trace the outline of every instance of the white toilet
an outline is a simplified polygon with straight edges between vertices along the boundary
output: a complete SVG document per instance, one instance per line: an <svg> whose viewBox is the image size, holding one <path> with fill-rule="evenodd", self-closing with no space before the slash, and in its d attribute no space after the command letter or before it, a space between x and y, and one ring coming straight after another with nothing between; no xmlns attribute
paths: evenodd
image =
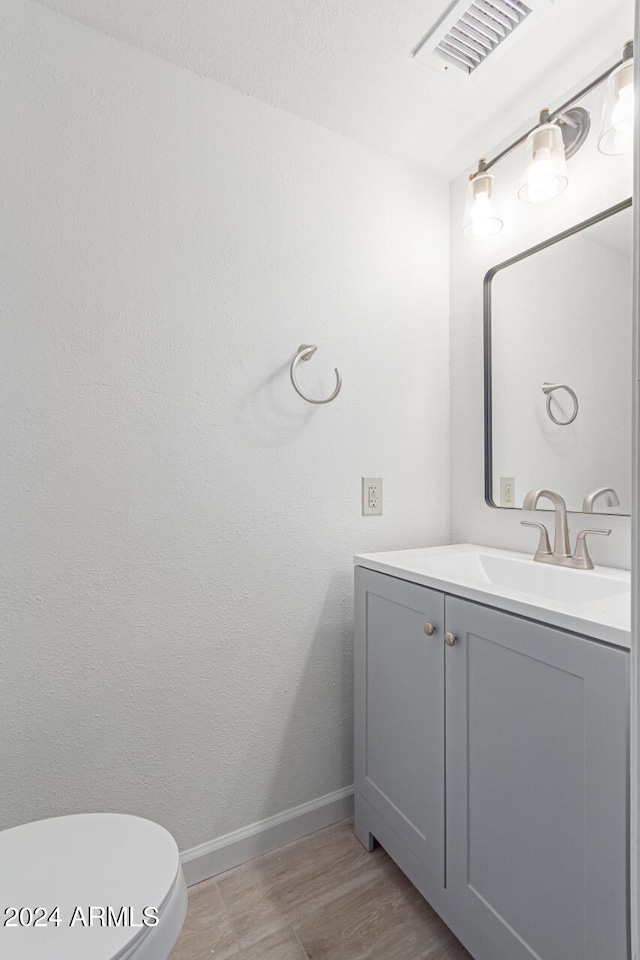
<svg viewBox="0 0 640 960"><path fill-rule="evenodd" d="M0 832L0 957L9 960L166 960L178 936L186 913L187 891L175 840L165 829L148 820L126 815L97 813L61 817L33 822Z"/></svg>

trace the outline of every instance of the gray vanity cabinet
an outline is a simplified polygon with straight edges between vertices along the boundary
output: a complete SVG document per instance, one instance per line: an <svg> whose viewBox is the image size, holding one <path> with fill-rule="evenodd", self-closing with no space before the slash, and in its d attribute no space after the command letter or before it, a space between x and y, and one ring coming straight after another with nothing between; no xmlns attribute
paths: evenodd
<svg viewBox="0 0 640 960"><path fill-rule="evenodd" d="M532 960L601 960L627 957L627 804L628 654L624 651L454 597L446 597L446 623L456 642L446 653L447 751L447 887L471 942L491 944L491 950L477 953L478 960Z"/></svg>
<svg viewBox="0 0 640 960"><path fill-rule="evenodd" d="M355 784L360 796L378 811L403 844L414 851L438 885L444 886L445 816L444 755L444 595L436 591L357 567L356 572L356 623L358 633L355 650L356 709L355 714Z"/></svg>
<svg viewBox="0 0 640 960"><path fill-rule="evenodd" d="M356 568L356 728L355 831L365 844L377 838L478 960L625 960L629 956L627 887L628 687L628 652L374 571ZM423 633L424 621L435 626L431 637Z"/></svg>

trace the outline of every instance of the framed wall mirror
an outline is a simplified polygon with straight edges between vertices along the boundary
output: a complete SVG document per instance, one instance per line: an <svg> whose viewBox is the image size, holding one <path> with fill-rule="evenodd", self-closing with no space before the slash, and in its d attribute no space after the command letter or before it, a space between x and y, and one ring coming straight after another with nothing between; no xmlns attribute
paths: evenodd
<svg viewBox="0 0 640 960"><path fill-rule="evenodd" d="M520 509L527 490L548 487L563 496L569 510L630 515L631 496L632 336L632 213L629 199L490 269L484 279L485 442L485 498L489 506Z"/></svg>

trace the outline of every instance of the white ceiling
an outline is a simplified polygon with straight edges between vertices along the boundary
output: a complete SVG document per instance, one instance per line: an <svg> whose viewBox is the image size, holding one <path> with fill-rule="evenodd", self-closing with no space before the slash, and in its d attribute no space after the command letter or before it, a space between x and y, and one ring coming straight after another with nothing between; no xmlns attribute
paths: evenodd
<svg viewBox="0 0 640 960"><path fill-rule="evenodd" d="M623 43L633 35L633 0L558 0L536 20L532 18L501 52L493 55L466 84L435 72L414 60L410 53L447 7L450 0L36 0L42 4L95 29L370 146L430 167L450 180L516 131L533 124L541 107L555 107L601 67L617 59Z"/></svg>

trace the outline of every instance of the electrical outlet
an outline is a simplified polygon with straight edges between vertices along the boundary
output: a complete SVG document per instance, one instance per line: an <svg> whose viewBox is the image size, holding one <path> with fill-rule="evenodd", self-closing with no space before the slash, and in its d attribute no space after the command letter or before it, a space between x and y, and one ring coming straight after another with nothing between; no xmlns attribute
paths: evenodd
<svg viewBox="0 0 640 960"><path fill-rule="evenodd" d="M382 508L382 478L368 478L362 477L362 514L366 516L369 515L381 515L383 511Z"/></svg>
<svg viewBox="0 0 640 960"><path fill-rule="evenodd" d="M515 478L511 477L500 477L500 507L514 507L515 503Z"/></svg>

